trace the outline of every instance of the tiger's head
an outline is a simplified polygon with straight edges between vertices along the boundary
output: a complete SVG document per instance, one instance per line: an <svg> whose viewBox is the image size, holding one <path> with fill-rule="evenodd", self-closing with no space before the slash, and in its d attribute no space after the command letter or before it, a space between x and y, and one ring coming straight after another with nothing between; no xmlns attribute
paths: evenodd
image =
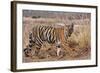
<svg viewBox="0 0 100 73"><path fill-rule="evenodd" d="M65 25L64 30L65 38L68 39L66 38L70 37L74 30L74 24L73 23L69 25Z"/></svg>

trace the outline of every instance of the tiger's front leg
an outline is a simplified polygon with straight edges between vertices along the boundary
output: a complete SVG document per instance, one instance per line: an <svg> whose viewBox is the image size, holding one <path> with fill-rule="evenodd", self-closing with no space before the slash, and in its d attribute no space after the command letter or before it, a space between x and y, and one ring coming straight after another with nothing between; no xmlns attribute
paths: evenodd
<svg viewBox="0 0 100 73"><path fill-rule="evenodd" d="M59 41L56 45L57 49L57 56L60 56L61 48L61 43Z"/></svg>
<svg viewBox="0 0 100 73"><path fill-rule="evenodd" d="M61 48L57 48L57 56L60 56Z"/></svg>

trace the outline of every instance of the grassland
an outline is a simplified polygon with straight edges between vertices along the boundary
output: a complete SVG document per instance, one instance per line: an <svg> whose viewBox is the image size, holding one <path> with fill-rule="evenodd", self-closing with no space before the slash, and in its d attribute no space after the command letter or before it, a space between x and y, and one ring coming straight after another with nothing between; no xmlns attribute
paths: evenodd
<svg viewBox="0 0 100 73"><path fill-rule="evenodd" d="M56 16L52 18L50 17L42 17L36 18L28 16L29 17L23 17L23 48L27 47L25 46L28 45L28 39L29 35L28 35L32 28L33 27L36 25L50 25L54 26L59 23L59 24L61 23L68 24L72 24L73 22L74 26L74 30L71 36L71 37L68 38L67 41L63 42L63 43L62 46L63 44L60 54L60 56L57 56L56 53L57 49L56 51L55 46L54 44L50 44L47 42L44 43L40 51L39 52L38 56L35 56L25 57L24 53L23 56L23 62L32 62L47 61L51 61L66 60L77 60L90 59L91 57L91 25L90 14L86 14L85 16L85 14L80 16L77 14L78 15L67 14L66 16L64 15ZM33 46L33 51L36 50Z"/></svg>

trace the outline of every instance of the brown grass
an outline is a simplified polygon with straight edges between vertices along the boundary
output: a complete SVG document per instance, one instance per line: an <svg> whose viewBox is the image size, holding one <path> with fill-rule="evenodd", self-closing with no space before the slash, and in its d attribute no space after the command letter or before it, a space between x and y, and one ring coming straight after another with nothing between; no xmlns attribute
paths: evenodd
<svg viewBox="0 0 100 73"><path fill-rule="evenodd" d="M91 40L90 27L90 25L78 25L77 28L76 28L71 36L72 37L69 37L67 42L69 47L74 49L72 50L75 51L78 53L77 55L87 54L85 53L90 51L87 50L90 50L91 46L90 47L91 43L90 45ZM73 55L71 54L72 56L76 56L73 54Z"/></svg>

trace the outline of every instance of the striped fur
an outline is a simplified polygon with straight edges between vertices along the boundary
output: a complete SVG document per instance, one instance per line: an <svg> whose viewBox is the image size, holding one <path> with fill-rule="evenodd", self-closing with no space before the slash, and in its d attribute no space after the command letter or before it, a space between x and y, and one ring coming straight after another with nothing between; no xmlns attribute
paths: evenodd
<svg viewBox="0 0 100 73"><path fill-rule="evenodd" d="M48 42L50 44L56 44L56 46L58 49L59 50L61 47L61 42L64 40L67 40L68 37L70 37L73 31L73 24L71 25L67 25L61 29L63 30L61 33L61 30L55 27L51 26L38 25L33 27L32 31L29 33L29 42L28 47L24 49L25 50L24 53L26 50L25 49L26 49L30 51L29 49L32 49L32 45L33 47L35 45L37 49L41 49L41 47L43 44L43 42ZM60 51L57 51L58 56ZM63 40L62 39L63 37Z"/></svg>

